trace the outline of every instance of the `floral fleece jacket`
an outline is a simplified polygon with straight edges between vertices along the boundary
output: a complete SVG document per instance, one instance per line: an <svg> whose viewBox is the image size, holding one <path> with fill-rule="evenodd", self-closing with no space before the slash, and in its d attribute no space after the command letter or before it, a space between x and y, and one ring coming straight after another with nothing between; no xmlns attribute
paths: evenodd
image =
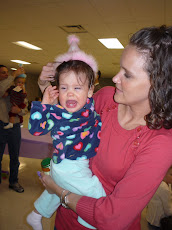
<svg viewBox="0 0 172 230"><path fill-rule="evenodd" d="M74 113L70 113L59 104L53 105L45 104L41 104L41 102L36 101L32 102L32 105L30 113L29 126L28 126L30 134L37 136L44 135L51 131L51 135L53 142L54 149L52 158L54 163L58 164L64 159L77 160L81 158L89 159L96 155L98 148L100 140L101 126L102 125L100 117L94 110L94 102L93 98L88 98L86 103L84 107L80 110Z"/></svg>

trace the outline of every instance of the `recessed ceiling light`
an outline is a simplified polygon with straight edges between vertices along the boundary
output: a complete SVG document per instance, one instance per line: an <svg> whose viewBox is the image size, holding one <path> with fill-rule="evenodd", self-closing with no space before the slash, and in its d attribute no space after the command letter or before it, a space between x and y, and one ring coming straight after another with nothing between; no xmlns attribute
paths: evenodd
<svg viewBox="0 0 172 230"><path fill-rule="evenodd" d="M11 70L17 70L17 69L12 67Z"/></svg>
<svg viewBox="0 0 172 230"><path fill-rule="evenodd" d="M21 64L32 64L30 63L25 61L17 60L10 60L13 62Z"/></svg>
<svg viewBox="0 0 172 230"><path fill-rule="evenodd" d="M38 47L24 41L18 41L16 42L12 42L15 44L29 49L38 50L42 50L42 48Z"/></svg>
<svg viewBox="0 0 172 230"><path fill-rule="evenodd" d="M105 39L98 39L103 45L109 49L123 49L124 48L122 44L121 44L117 38L107 38Z"/></svg>

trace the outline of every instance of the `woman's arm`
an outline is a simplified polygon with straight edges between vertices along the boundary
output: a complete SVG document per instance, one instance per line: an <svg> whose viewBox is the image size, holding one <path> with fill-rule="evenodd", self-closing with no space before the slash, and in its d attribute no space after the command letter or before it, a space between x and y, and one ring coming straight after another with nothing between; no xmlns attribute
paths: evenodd
<svg viewBox="0 0 172 230"><path fill-rule="evenodd" d="M2 97L5 98L10 94L6 91Z"/></svg>
<svg viewBox="0 0 172 230"><path fill-rule="evenodd" d="M54 77L55 75L54 66L53 68L53 63L49 63L45 66L43 66L42 71L38 79L38 84L42 93L44 93L45 89L52 84L49 82L53 82L55 81Z"/></svg>
<svg viewBox="0 0 172 230"><path fill-rule="evenodd" d="M50 193L55 194L60 198L62 194L62 200L64 200L64 196L69 192L67 190L63 191L65 190L59 186L53 181L52 177L49 176L44 174L45 173L41 172L41 176L40 179L45 188ZM67 203L68 207L71 209L75 212L76 212L76 206L79 200L79 199L83 196L72 193L70 193L67 197L68 202Z"/></svg>

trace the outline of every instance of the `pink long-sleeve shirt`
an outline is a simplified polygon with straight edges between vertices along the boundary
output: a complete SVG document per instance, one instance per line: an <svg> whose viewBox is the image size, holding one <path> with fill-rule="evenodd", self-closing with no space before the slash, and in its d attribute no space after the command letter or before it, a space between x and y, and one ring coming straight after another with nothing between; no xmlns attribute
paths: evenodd
<svg viewBox="0 0 172 230"><path fill-rule="evenodd" d="M97 199L83 196L79 201L77 205L77 213L60 207L57 211L55 225L58 230L82 230L87 229L79 224L77 221L77 216L78 215L93 226L100 230L140 230L140 220L141 212L155 192L166 173L167 169L172 165L172 131L163 129L157 130L151 130L144 126L140 126L132 130L126 130L121 127L118 122L118 104L114 102L113 97L115 91L115 87L104 87L95 96L95 110L101 115L102 125L101 139L97 155L92 160L90 166L93 172L100 180L108 196Z"/></svg>

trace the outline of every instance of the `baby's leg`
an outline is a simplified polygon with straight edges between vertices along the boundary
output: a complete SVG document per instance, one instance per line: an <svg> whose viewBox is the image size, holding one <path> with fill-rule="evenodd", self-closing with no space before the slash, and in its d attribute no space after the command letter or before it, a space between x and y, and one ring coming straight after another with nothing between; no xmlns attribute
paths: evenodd
<svg viewBox="0 0 172 230"><path fill-rule="evenodd" d="M43 230L42 223L42 215L40 214L39 213L35 208L34 211L33 211L28 215L26 221L27 219L27 223L31 226L32 226L33 230Z"/></svg>
<svg viewBox="0 0 172 230"><path fill-rule="evenodd" d="M42 225L41 220L42 222L42 216L48 218L50 218L55 211L56 211L60 204L60 200L58 196L54 194L49 194L47 190L44 190L44 191L39 198L35 201L34 206L35 206L35 210L30 213L27 217L27 221L29 225L31 225L34 230L43 230Z"/></svg>

